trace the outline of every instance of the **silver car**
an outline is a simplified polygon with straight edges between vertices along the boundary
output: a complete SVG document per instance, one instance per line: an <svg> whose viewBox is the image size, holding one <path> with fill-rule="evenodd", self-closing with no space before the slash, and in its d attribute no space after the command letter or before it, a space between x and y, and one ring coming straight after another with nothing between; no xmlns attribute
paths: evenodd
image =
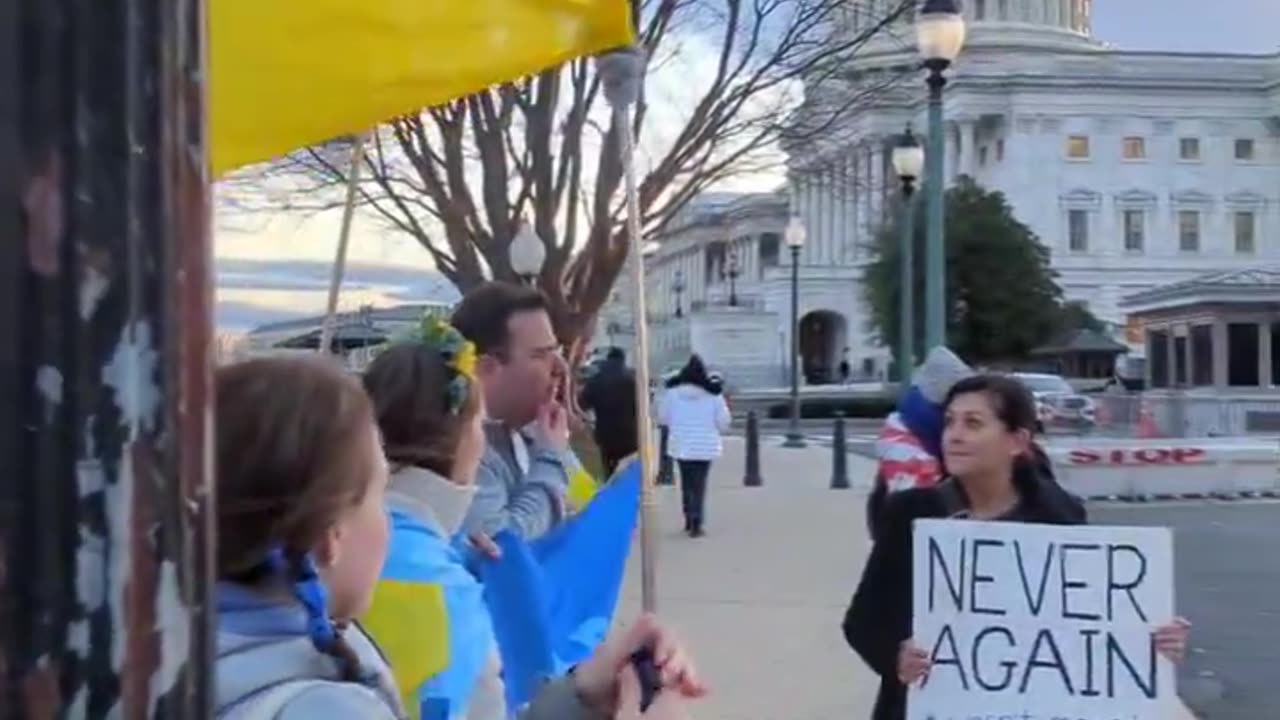
<svg viewBox="0 0 1280 720"><path fill-rule="evenodd" d="M1034 396L1037 406L1037 413L1041 424L1046 430L1055 427L1068 427L1078 429L1087 429L1093 426L1096 420L1096 406L1092 399L1078 392L1061 376L1048 374L1028 373L1014 373L1012 376L1022 382Z"/></svg>

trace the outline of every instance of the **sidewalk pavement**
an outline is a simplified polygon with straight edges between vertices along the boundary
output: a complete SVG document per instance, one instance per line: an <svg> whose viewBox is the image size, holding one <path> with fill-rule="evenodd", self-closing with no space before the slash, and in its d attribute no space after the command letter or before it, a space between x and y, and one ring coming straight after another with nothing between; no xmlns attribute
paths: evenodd
<svg viewBox="0 0 1280 720"><path fill-rule="evenodd" d="M873 461L854 455L847 456L853 490L830 490L831 448L782 449L775 440L761 439L762 488L743 488L744 444L741 438L725 438L725 456L713 466L707 500L706 537L694 541L684 536L678 487L658 487L657 605L659 614L674 625L691 646L713 694L691 707L695 720L831 720L869 718L879 681L846 645L840 625L870 548L864 520L865 499L874 471ZM631 618L640 608L639 555L638 543L629 570L619 619ZM1188 711L1169 720L1195 720Z"/></svg>

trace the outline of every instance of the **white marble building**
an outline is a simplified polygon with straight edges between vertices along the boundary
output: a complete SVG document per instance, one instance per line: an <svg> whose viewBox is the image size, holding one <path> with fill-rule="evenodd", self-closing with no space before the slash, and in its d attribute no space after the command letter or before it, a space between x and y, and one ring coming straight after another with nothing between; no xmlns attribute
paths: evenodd
<svg viewBox="0 0 1280 720"><path fill-rule="evenodd" d="M1280 261L1280 54L1258 55L1134 52L1113 48L1092 37L1089 18L1093 0L967 0L969 38L945 93L947 180L965 174L1007 195L1016 213L1049 247L1067 299L1083 301L1101 318L1123 324L1122 298L1208 272L1236 270ZM897 194L887 149L907 124L925 131L925 84L915 67L914 31L909 21L868 46L840 84L806 89L814 102L898 75L906 79L833 133L790 149L789 193L810 232L801 260L801 314L817 318L810 330L827 338L811 347L804 364L815 371L835 367L845 346L855 374L882 374L889 354L867 334L858 281L865 258L861 250ZM698 327L701 314L724 316L733 333L671 332L713 361L729 366L728 345L743 353L740 335L769 339L758 358L782 364L789 331L785 257L777 269L742 274L737 293L753 302L725 316L722 284L708 283L709 243L733 243L746 265L774 257L769 234L780 233L781 212L754 225L751 214L731 213L697 231L676 228L650 260L650 283L655 290L669 286L677 263L689 279L684 302L701 303L680 324ZM654 332L670 322L662 310L654 307ZM865 20L852 13L845 20L852 30Z"/></svg>

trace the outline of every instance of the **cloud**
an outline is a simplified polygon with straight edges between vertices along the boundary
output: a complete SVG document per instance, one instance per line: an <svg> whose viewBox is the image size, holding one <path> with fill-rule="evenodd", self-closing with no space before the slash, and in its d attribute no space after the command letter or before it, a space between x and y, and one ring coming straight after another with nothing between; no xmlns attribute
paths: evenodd
<svg viewBox="0 0 1280 720"><path fill-rule="evenodd" d="M332 263L323 261L286 259L258 260L219 258L217 262L217 328L224 332L242 332L264 323L321 314L326 306ZM338 307L347 311L367 304L382 307L430 300L451 301L459 297L456 289L440 274L430 269L389 264L354 262L347 265Z"/></svg>
<svg viewBox="0 0 1280 720"><path fill-rule="evenodd" d="M283 310L249 302L231 301L219 301L216 310L216 327L219 332L230 333L244 333L260 325L268 323L296 319L306 316L309 313L292 310Z"/></svg>

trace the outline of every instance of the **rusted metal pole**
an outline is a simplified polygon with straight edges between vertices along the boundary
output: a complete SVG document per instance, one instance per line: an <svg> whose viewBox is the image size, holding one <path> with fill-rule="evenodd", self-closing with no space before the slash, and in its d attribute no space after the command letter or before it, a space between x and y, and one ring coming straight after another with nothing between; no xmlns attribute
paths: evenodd
<svg viewBox="0 0 1280 720"><path fill-rule="evenodd" d="M204 101L204 22L202 0L13 0L0 4L0 334L0 465L0 718L204 718L210 716L211 622L208 599L212 561L209 430L212 310Z"/></svg>

